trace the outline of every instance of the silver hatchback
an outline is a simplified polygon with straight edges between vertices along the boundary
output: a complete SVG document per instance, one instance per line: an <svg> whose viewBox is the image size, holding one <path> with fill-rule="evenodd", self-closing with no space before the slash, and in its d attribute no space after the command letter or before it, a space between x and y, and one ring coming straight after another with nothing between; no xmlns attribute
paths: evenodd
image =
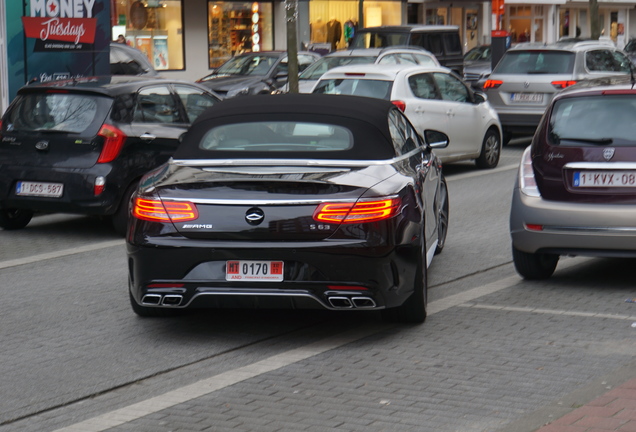
<svg viewBox="0 0 636 432"><path fill-rule="evenodd" d="M532 135L555 94L561 90L583 80L618 75L625 75L631 73L631 60L610 42L597 41L559 42L549 45L533 43L520 44L506 52L483 86L489 101L498 114L503 128L503 143L506 144L514 135Z"/></svg>

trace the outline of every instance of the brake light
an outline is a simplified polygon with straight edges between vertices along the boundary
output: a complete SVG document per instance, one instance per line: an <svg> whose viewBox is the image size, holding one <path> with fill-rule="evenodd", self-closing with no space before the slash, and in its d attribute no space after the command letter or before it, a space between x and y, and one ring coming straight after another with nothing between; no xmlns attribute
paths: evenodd
<svg viewBox="0 0 636 432"><path fill-rule="evenodd" d="M563 89L577 83L577 81L571 80L561 80L559 81L552 81L551 84L555 87L559 89Z"/></svg>
<svg viewBox="0 0 636 432"><path fill-rule="evenodd" d="M532 164L531 153L531 146L528 146L523 153L519 173L519 181L521 192L528 196L537 197L541 197L535 178Z"/></svg>
<svg viewBox="0 0 636 432"><path fill-rule="evenodd" d="M493 80L489 79L484 82L483 89L486 90L490 88L495 89L497 88L503 84L503 81L499 80Z"/></svg>
<svg viewBox="0 0 636 432"><path fill-rule="evenodd" d="M179 222L196 220L198 217L198 211L194 203L183 201L165 201L158 199L148 199L136 197L134 202L133 211L133 216L139 219L154 222Z"/></svg>
<svg viewBox="0 0 636 432"><path fill-rule="evenodd" d="M351 72L343 74L346 76L359 76L363 77L367 74L363 73L356 73Z"/></svg>
<svg viewBox="0 0 636 432"><path fill-rule="evenodd" d="M403 101L392 101L392 102L401 112L405 112L406 107L406 103Z"/></svg>
<svg viewBox="0 0 636 432"><path fill-rule="evenodd" d="M401 200L398 198L387 198L386 199L341 203L326 203L320 204L313 214L313 219L320 222L339 223L347 224L375 222L387 219L396 215L400 209Z"/></svg>
<svg viewBox="0 0 636 432"><path fill-rule="evenodd" d="M127 137L126 134L119 129L111 125L104 124L98 133L98 136L104 137L104 143L100 154L97 163L107 163L113 161L119 154Z"/></svg>

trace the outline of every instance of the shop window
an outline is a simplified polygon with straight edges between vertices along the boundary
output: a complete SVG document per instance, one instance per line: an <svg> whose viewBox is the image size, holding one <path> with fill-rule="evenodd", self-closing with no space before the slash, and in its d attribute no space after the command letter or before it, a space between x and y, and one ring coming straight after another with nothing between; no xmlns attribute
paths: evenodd
<svg viewBox="0 0 636 432"><path fill-rule="evenodd" d="M216 68L233 56L248 52L268 51L273 49L272 10L272 4L256 2L251 3L235 2L208 2L208 28L209 62L210 68Z"/></svg>
<svg viewBox="0 0 636 432"><path fill-rule="evenodd" d="M112 26L112 32L113 40L118 40L140 50L148 59L157 70L184 70L183 25L182 0L147 0L143 2L138 0L118 0L112 2L111 14L112 22L117 24ZM123 42L118 36L123 36Z"/></svg>
<svg viewBox="0 0 636 432"><path fill-rule="evenodd" d="M347 48L359 27L358 17L359 3L356 1L344 0L346 1L329 1L311 0L309 4L310 34L310 42L314 47L322 45L326 51L333 51Z"/></svg>

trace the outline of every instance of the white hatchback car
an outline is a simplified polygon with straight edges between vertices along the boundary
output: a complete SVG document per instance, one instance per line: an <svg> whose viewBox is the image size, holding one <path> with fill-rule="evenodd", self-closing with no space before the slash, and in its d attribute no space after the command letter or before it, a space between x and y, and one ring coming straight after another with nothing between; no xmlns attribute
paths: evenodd
<svg viewBox="0 0 636 432"><path fill-rule="evenodd" d="M342 94L364 96L390 100L404 112L417 130L422 133L427 129L435 129L443 132L449 136L449 146L443 149L436 149L435 152L443 162L452 162L474 159L478 168L493 168L497 166L501 154L502 132L497 113L489 104L484 94L473 90L447 68L432 66L353 65L335 68L325 73L314 87L312 93Z"/></svg>

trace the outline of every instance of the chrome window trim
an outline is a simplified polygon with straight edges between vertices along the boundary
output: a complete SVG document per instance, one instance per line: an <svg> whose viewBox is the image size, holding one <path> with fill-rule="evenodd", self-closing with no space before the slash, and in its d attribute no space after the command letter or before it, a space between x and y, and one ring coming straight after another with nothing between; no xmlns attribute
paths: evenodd
<svg viewBox="0 0 636 432"><path fill-rule="evenodd" d="M185 201L197 204L214 205L243 205L247 206L286 205L314 205L329 202L351 202L356 201L360 202L376 200L379 197L367 197L359 199L353 198L345 198L331 199L327 198L313 199L308 199L304 200L300 199L293 200L287 199L273 200L275 199L219 199L197 198L174 198L167 196L162 198L163 200L170 201ZM388 196L384 196L381 198L398 198L398 195L390 195Z"/></svg>
<svg viewBox="0 0 636 432"><path fill-rule="evenodd" d="M636 170L636 162L569 162L564 165L564 169L572 169L595 170Z"/></svg>

